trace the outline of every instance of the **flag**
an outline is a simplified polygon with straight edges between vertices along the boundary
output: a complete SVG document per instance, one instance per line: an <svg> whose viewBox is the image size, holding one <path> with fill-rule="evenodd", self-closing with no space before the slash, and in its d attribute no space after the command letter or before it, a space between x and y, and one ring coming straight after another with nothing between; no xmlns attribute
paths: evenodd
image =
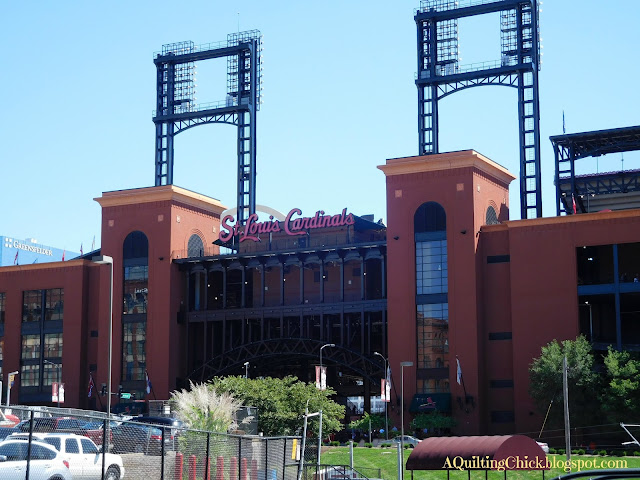
<svg viewBox="0 0 640 480"><path fill-rule="evenodd" d="M81 257L83 254L83 246L81 242L80 253Z"/></svg>
<svg viewBox="0 0 640 480"><path fill-rule="evenodd" d="M65 260L65 254L66 250L63 250L62 259L63 263Z"/></svg>
<svg viewBox="0 0 640 480"><path fill-rule="evenodd" d="M459 385L462 384L462 372L460 363L458 358L456 356L457 370L457 382Z"/></svg>
<svg viewBox="0 0 640 480"><path fill-rule="evenodd" d="M91 372L89 377L88 392L88 398L91 398L93 389L95 386L93 378Z"/></svg>
<svg viewBox="0 0 640 480"><path fill-rule="evenodd" d="M566 132L565 125L565 118L564 109L563 112L563 134L567 133Z"/></svg>
<svg viewBox="0 0 640 480"><path fill-rule="evenodd" d="M151 393L152 388L152 384L149 377L147 370L145 370L146 384L146 393L149 394Z"/></svg>
<svg viewBox="0 0 640 480"><path fill-rule="evenodd" d="M18 265L18 261L19 249L16 253L14 260L14 265Z"/></svg>
<svg viewBox="0 0 640 480"><path fill-rule="evenodd" d="M572 198L573 214L577 214L577 210L576 205L575 196L572 192Z"/></svg>

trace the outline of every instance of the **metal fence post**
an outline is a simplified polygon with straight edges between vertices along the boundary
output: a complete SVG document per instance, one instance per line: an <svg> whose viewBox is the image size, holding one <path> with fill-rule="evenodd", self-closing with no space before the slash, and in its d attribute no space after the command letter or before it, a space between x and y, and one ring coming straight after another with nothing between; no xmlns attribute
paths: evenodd
<svg viewBox="0 0 640 480"><path fill-rule="evenodd" d="M166 427L163 426L161 432L161 465L160 480L164 480L165 454L165 433Z"/></svg>
<svg viewBox="0 0 640 480"><path fill-rule="evenodd" d="M268 449L269 441L265 439L261 440L263 441L265 445L265 450L264 448L265 454L264 453L265 459L264 464L265 472L265 479L269 478L268 477L269 466L268 455ZM286 439L285 442L285 451L283 456L286 455ZM277 479L272 479L275 480Z"/></svg>
<svg viewBox="0 0 640 480"><path fill-rule="evenodd" d="M206 450L205 463L205 467L204 480L210 480L210 432L207 432Z"/></svg>
<svg viewBox="0 0 640 480"><path fill-rule="evenodd" d="M242 438L238 437L238 453L237 466L238 480L240 480L241 476L241 469L240 467L242 455Z"/></svg>
<svg viewBox="0 0 640 480"><path fill-rule="evenodd" d="M103 430L102 453L102 457L101 476L102 480L106 479L105 478L106 454L109 450L110 440L111 439L107 440L107 429L108 427L106 418L103 422Z"/></svg>
<svg viewBox="0 0 640 480"><path fill-rule="evenodd" d="M30 412L30 419L29 434L27 454L27 460L25 480L29 480L30 476L30 469L31 451L33 434L34 424L34 412L32 409Z"/></svg>

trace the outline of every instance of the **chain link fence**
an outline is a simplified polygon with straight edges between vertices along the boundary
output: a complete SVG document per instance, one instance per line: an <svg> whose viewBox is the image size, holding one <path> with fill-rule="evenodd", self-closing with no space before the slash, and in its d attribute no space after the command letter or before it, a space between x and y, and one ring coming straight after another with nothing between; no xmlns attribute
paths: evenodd
<svg viewBox="0 0 640 480"><path fill-rule="evenodd" d="M11 466L13 473L19 462L27 480L39 478L60 480L77 479L121 480L121 478L155 480L297 480L299 467L298 456L300 437L270 437L225 434L188 429L172 419L148 417L138 417L125 421L112 417L110 423L103 414L63 415L58 411L11 406L11 413L22 420L0 444L0 478L3 478L3 468ZM41 471L45 463L59 469L42 475Z"/></svg>

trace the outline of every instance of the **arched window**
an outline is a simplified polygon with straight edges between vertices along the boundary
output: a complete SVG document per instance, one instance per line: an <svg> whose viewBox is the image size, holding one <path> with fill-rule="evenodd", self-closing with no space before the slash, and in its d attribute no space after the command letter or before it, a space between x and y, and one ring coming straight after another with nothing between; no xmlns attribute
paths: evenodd
<svg viewBox="0 0 640 480"><path fill-rule="evenodd" d="M204 246L203 241L199 235L194 234L190 236L188 242L187 251L187 255L189 258L194 257L202 257L204 254Z"/></svg>
<svg viewBox="0 0 640 480"><path fill-rule="evenodd" d="M418 369L430 369L432 376L417 380L417 392L422 393L449 393L448 381L436 381L440 378L448 378L449 363L448 340L448 260L446 226L446 213L440 204L433 202L426 202L418 208L414 216L414 230L416 265L416 324Z"/></svg>
<svg viewBox="0 0 640 480"><path fill-rule="evenodd" d="M421 205L416 212L414 216L414 233L431 232L442 232L446 231L446 215L442 206L435 202L428 202Z"/></svg>
<svg viewBox="0 0 640 480"><path fill-rule="evenodd" d="M496 211L493 206L489 206L487 209L486 214L486 224L489 225L498 224L499 222L498 220Z"/></svg>
<svg viewBox="0 0 640 480"><path fill-rule="evenodd" d="M122 381L143 381L145 377L146 363L146 329L149 268L148 254L149 250L148 239L144 232L134 231L127 236L123 243L123 313L122 348Z"/></svg>

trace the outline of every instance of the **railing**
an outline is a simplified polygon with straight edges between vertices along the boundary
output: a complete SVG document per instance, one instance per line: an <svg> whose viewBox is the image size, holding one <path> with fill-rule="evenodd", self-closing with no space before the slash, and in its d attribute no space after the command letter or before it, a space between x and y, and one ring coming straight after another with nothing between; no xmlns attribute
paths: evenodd
<svg viewBox="0 0 640 480"><path fill-rule="evenodd" d="M82 471L85 477L118 480L122 478L176 480L196 478L224 478L230 480L296 480L298 462L290 459L297 437L277 437L273 438L233 435L189 429L178 422L167 424L153 423L149 417L137 417L127 421L113 415L109 425L103 413L86 411L85 415L55 416L55 411L11 406L4 413L27 419L11 429L0 428L0 433L11 433L0 445L0 459L5 456L4 462L14 462L27 480L36 467L31 460L42 459L43 452L52 456L50 463L54 471L46 475L57 478L75 477Z"/></svg>

